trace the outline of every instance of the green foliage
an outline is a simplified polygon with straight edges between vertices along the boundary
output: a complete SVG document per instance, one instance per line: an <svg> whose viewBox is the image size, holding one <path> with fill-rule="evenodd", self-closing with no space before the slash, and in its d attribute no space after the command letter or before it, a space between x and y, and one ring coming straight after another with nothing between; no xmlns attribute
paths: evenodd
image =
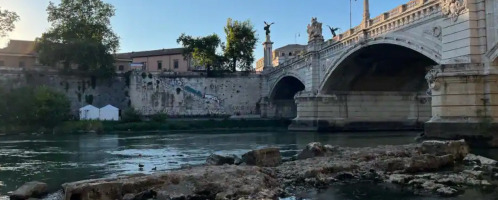
<svg viewBox="0 0 498 200"><path fill-rule="evenodd" d="M130 87L128 86L130 86L131 78L132 71L131 70L126 72L125 71L124 75L126 86Z"/></svg>
<svg viewBox="0 0 498 200"><path fill-rule="evenodd" d="M95 89L96 87L97 77L93 76L91 78L91 85L92 89Z"/></svg>
<svg viewBox="0 0 498 200"><path fill-rule="evenodd" d="M19 21L19 17L17 14L17 13L6 10L2 10L0 6L0 38L5 37L7 34L15 29L15 22Z"/></svg>
<svg viewBox="0 0 498 200"><path fill-rule="evenodd" d="M166 122L166 121L168 117L166 114L155 114L157 115L153 115L151 118L152 121L157 122Z"/></svg>
<svg viewBox="0 0 498 200"><path fill-rule="evenodd" d="M136 110L132 108L129 108L125 110L124 109L121 119L122 122L139 122L141 121L141 117L139 113Z"/></svg>
<svg viewBox="0 0 498 200"><path fill-rule="evenodd" d="M55 128L54 129L54 133L60 134L61 133L68 133L87 132L93 131L98 132L102 132L104 128L103 122L99 121L87 120L83 120L81 121L68 121L63 123Z"/></svg>
<svg viewBox="0 0 498 200"><path fill-rule="evenodd" d="M227 24L224 29L226 36L226 45L224 48L224 57L228 60L230 67L231 71L235 72L237 68L243 71L252 71L252 65L255 59L253 53L256 47L257 39L255 35L256 31L255 31L254 27L249 20L245 21L240 21L229 19L227 20Z"/></svg>
<svg viewBox="0 0 498 200"><path fill-rule="evenodd" d="M85 98L85 102L88 104L92 105L93 104L94 96L90 94L91 95L86 95Z"/></svg>
<svg viewBox="0 0 498 200"><path fill-rule="evenodd" d="M62 0L60 4L56 5L51 1L48 7L48 20L51 24L50 28L47 32L43 33L42 37L37 39L36 46L40 61L44 64L53 66L62 63L65 70L70 72L72 64L76 64L81 72L87 72L95 76L99 76L108 77L114 75L114 59L113 55L119 47L119 38L112 30L110 23L110 19L115 13L115 9L111 4L105 3L101 0Z"/></svg>
<svg viewBox="0 0 498 200"><path fill-rule="evenodd" d="M184 56L187 60L191 55L196 64L200 65L205 66L208 73L212 70L212 67L218 68L220 61L224 58L216 53L216 48L220 47L221 41L219 37L215 34L210 35L203 37L196 37L189 36L183 33L177 40L178 43L182 45L185 49Z"/></svg>
<svg viewBox="0 0 498 200"><path fill-rule="evenodd" d="M117 122L104 122L104 131L159 131L182 130L200 130L205 131L209 129L212 130L227 130L250 129L256 129L258 130L272 128L285 128L289 126L289 121L279 120L217 120L213 119L207 120L197 120L178 119L174 120L170 120L165 122L147 121L149 122L131 122L127 123Z"/></svg>
<svg viewBox="0 0 498 200"><path fill-rule="evenodd" d="M23 88L13 89L12 91L8 92L3 91L2 97L2 101L0 101L0 114L1 118L0 123L6 126L29 126L37 128L53 128L70 117L70 102L65 95L54 91L48 88L44 87L30 88L27 87Z"/></svg>

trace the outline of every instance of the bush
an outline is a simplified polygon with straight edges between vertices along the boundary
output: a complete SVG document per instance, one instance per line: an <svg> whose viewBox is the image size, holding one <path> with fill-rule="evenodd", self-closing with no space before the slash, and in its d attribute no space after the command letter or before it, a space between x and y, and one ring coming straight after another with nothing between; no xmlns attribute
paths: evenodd
<svg viewBox="0 0 498 200"><path fill-rule="evenodd" d="M10 92L2 92L2 99L0 103L0 112L1 120L0 125L16 127L22 127L27 125L33 128L53 128L56 126L69 119L70 115L70 102L64 94L55 91L46 87L25 87L11 90Z"/></svg>
<svg viewBox="0 0 498 200"><path fill-rule="evenodd" d="M151 118L152 121L157 122L166 122L166 121L168 117L166 114L155 114L157 115L153 115Z"/></svg>
<svg viewBox="0 0 498 200"><path fill-rule="evenodd" d="M134 109L133 108L129 108L125 110L124 110L123 114L121 118L121 121L124 122L139 122L141 121L141 117L139 113Z"/></svg>
<svg viewBox="0 0 498 200"><path fill-rule="evenodd" d="M54 129L54 133L66 133L87 132L94 131L97 132L102 132L104 127L101 121L68 121L55 128Z"/></svg>

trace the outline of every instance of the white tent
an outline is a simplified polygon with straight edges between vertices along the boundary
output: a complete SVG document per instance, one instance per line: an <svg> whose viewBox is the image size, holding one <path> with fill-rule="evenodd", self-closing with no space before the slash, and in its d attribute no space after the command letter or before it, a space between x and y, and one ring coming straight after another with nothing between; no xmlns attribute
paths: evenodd
<svg viewBox="0 0 498 200"><path fill-rule="evenodd" d="M99 109L96 107L91 105L87 105L79 109L80 119L81 120L98 120L99 118Z"/></svg>
<svg viewBox="0 0 498 200"><path fill-rule="evenodd" d="M118 121L119 119L119 109L111 105L107 105L107 106L100 108L100 115L99 119L103 121L105 120L110 121Z"/></svg>

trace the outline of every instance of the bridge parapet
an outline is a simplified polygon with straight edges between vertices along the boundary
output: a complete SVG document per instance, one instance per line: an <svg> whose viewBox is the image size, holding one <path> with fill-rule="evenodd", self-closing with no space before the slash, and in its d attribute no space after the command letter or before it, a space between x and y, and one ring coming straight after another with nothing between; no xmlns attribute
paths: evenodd
<svg viewBox="0 0 498 200"><path fill-rule="evenodd" d="M441 0L411 0L411 1L381 15L369 20L367 24L361 24L339 35L323 44L322 49L326 49L331 48L336 50L353 45L361 41L361 38L370 38L394 31L432 16L437 13L441 12Z"/></svg>

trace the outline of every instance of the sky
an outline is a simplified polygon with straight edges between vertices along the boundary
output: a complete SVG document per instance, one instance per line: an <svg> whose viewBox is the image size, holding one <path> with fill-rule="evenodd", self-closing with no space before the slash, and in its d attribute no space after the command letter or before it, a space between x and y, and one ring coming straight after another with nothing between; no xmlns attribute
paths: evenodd
<svg viewBox="0 0 498 200"><path fill-rule="evenodd" d="M323 22L323 34L325 39L331 39L331 34L326 25L342 28L339 33L346 31L350 26L350 0L345 0L103 0L115 6L116 14L111 20L113 29L120 38L120 47L118 52L128 52L181 47L175 40L183 33L194 36L203 36L215 33L219 35L221 39L225 42L225 34L223 28L226 24L227 18L238 20L250 20L255 27L259 39L256 46L255 55L256 60L263 56L263 49L262 44L265 35L264 28L264 21L276 23L271 27L271 39L274 43L273 49L290 44L307 44L307 34L306 29L312 17L317 17L319 22ZM59 3L59 0L0 0L0 7L17 13L20 17L20 21L16 23L16 29L7 37L0 40L4 44L8 39L33 40L49 29L50 25L47 21L46 9L50 1ZM370 0L371 19L410 0ZM363 0L352 0L352 19L353 27L361 23L363 12Z"/></svg>

